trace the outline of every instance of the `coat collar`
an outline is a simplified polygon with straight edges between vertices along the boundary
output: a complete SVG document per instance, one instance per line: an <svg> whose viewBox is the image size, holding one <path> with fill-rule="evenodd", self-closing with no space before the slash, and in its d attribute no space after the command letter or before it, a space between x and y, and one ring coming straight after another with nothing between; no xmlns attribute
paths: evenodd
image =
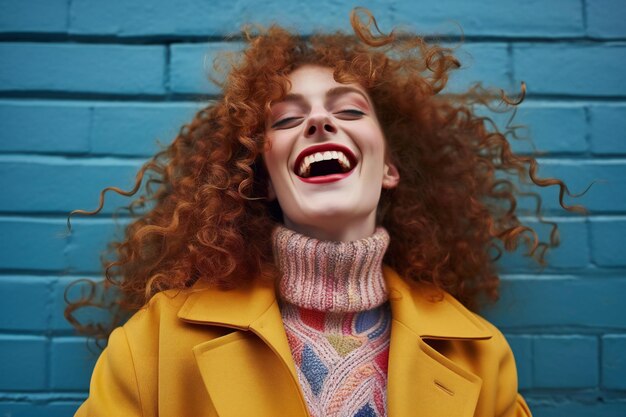
<svg viewBox="0 0 626 417"><path fill-rule="evenodd" d="M219 416L226 417L245 415L286 415L304 417L308 415L284 328L273 284L258 281L248 287L227 291L206 287L195 287L178 312L178 318L187 322L232 328L238 331L202 343L192 348L206 388ZM384 275L388 290L392 313L392 320L388 375L388 417L451 415L463 417L473 416L482 382L480 378L459 366L430 347L423 339L488 339L493 335L476 317L451 296L428 285L408 283L389 267L384 267ZM246 402L236 401L244 392L246 397Z"/></svg>
<svg viewBox="0 0 626 417"><path fill-rule="evenodd" d="M392 268L384 266L383 271L389 294L389 299L392 309L392 317L422 338L443 339L489 339L493 334L476 317L450 295L427 284L410 284L400 277ZM226 291L208 287L196 286L177 314L184 321L229 327L242 330L249 330L253 323L277 303L275 288L273 284L259 281L247 287Z"/></svg>

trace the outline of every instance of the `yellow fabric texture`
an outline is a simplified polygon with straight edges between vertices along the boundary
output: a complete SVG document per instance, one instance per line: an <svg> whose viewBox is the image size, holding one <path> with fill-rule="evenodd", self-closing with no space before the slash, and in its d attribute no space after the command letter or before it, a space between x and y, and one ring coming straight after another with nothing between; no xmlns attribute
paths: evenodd
<svg viewBox="0 0 626 417"><path fill-rule="evenodd" d="M94 369L88 398L77 411L76 417L224 417L275 416L306 417L307 413L283 325L273 285L258 281L247 288L225 291L199 285L188 291L168 291L158 294L123 326L114 330ZM409 284L386 266L384 272L390 298L392 317L388 380L388 417L472 417L523 417L531 414L524 400L517 392L517 376L515 362L509 346L500 331L483 318L469 311L451 296L430 286Z"/></svg>

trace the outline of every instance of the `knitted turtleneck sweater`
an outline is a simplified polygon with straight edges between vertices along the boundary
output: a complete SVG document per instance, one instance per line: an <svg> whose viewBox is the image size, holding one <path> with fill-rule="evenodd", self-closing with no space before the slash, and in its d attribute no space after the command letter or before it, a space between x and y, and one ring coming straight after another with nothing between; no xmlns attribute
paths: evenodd
<svg viewBox="0 0 626 417"><path fill-rule="evenodd" d="M390 239L386 229L379 227L371 237L349 242L322 241L300 234L279 225L273 233L274 254L281 272L279 287L281 313L302 390L312 417L386 417L386 392L391 312L387 300L387 292L382 272L382 260Z"/></svg>

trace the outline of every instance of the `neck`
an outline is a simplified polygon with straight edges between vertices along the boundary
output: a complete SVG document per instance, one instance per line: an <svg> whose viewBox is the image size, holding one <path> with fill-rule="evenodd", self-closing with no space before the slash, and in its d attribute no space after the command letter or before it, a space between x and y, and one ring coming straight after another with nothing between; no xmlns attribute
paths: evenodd
<svg viewBox="0 0 626 417"><path fill-rule="evenodd" d="M286 216L284 216L284 222L286 227L303 235L323 241L328 241L347 242L359 240L373 235L376 230L376 213L375 211L363 217L353 216L348 219L341 218L334 216L326 222L318 222L324 223L322 227L318 225L312 226L294 222Z"/></svg>
<svg viewBox="0 0 626 417"><path fill-rule="evenodd" d="M281 273L279 285L281 297L288 302L308 309L335 312L354 312L374 308L384 303L388 298L382 270L382 262L390 237L384 228L378 227L369 237L346 242L322 240L307 236L280 225L275 228L273 235L274 254Z"/></svg>

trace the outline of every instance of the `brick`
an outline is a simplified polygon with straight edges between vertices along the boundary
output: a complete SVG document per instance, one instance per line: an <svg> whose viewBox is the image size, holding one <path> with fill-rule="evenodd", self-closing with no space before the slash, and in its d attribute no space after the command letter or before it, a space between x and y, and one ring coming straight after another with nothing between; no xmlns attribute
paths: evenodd
<svg viewBox="0 0 626 417"><path fill-rule="evenodd" d="M91 374L98 356L99 352L95 351L93 347L89 348L86 338L76 337L61 337L52 339L51 348L51 367L50 388L57 390L88 391Z"/></svg>
<svg viewBox="0 0 626 417"><path fill-rule="evenodd" d="M584 34L582 3L577 3L567 0L561 0L546 2L539 0L534 0L519 2L512 0L491 0L476 2L466 2L462 0L429 3L428 6L417 6L411 2L399 2L393 6L392 22L410 22L411 26L423 33L444 33L458 35L459 29L454 23L460 24L465 35L485 35L519 37L524 36L575 36Z"/></svg>
<svg viewBox="0 0 626 417"><path fill-rule="evenodd" d="M208 44L204 43L200 44L175 44L171 46L169 86L170 90L177 93L208 94L216 95L221 93L221 88L209 80L209 76L214 77L223 82L224 77L223 74L216 72L213 66L215 58L222 52L236 52L241 50L245 46L241 43L218 42Z"/></svg>
<svg viewBox="0 0 626 417"><path fill-rule="evenodd" d="M626 335L622 334L613 334L602 336L602 386L607 389L626 390L626 381L624 377L626 374L626 359L625 355L626 349Z"/></svg>
<svg viewBox="0 0 626 417"><path fill-rule="evenodd" d="M462 46L459 50L455 51L455 55L461 63L461 68L452 72L449 83L443 92L456 93L466 90L472 84L479 81L486 87L495 87L504 89L508 92L512 87L510 77L510 68L507 44L497 43L492 44L486 43L468 44Z"/></svg>
<svg viewBox="0 0 626 417"><path fill-rule="evenodd" d="M243 22L239 14L240 10L236 5L229 1L219 0L208 2L200 0L186 0L182 2L171 2L164 0L157 0L149 2L130 2L122 0L113 0L105 4L97 0L75 0L71 2L69 28L70 33L87 35L96 34L104 34L120 36L142 36L161 35L202 36L222 35L233 31L237 31Z"/></svg>
<svg viewBox="0 0 626 417"><path fill-rule="evenodd" d="M69 93L156 94L164 93L165 48L161 46L92 44L88 45L74 44L28 43L7 43L0 44L0 54L3 58L0 62L0 91L45 91Z"/></svg>
<svg viewBox="0 0 626 417"><path fill-rule="evenodd" d="M51 318L49 328L53 331L76 333L71 323L65 318L64 313L67 306L65 301L66 297L71 302L76 302L85 298L92 291L96 291L96 299L99 300L102 293L102 278L96 278L86 275L67 276L61 277L55 282L53 290L53 300ZM97 307L84 307L73 312L73 318L78 321L81 325L87 325L94 322L109 323L110 319L108 311ZM110 294L114 295L118 293L111 292ZM94 284L89 284L87 280ZM90 348L93 347L90 342Z"/></svg>
<svg viewBox="0 0 626 417"><path fill-rule="evenodd" d="M591 336L542 336L534 338L534 365L533 369L534 379L533 387L544 388L590 388L598 386L598 342L596 338Z"/></svg>
<svg viewBox="0 0 626 417"><path fill-rule="evenodd" d="M134 156L150 156L158 151L157 140L163 145L168 145L175 138L183 124L191 121L196 111L200 109L200 104L189 103L143 104L145 103L131 104L116 103L111 105L99 105L94 108L94 116L91 134L91 152L95 154Z"/></svg>
<svg viewBox="0 0 626 417"><path fill-rule="evenodd" d="M67 0L31 0L27 2L6 0L0 3L0 33L38 32L39 33L60 33L67 31L67 24L68 4Z"/></svg>
<svg viewBox="0 0 626 417"><path fill-rule="evenodd" d="M291 2L284 0L266 3L262 5L249 2L236 3L219 1L209 3L198 0L188 0L174 4L164 0L148 3L125 2L121 0L107 1L107 7L95 0L74 0L71 7L70 32L84 34L113 34L119 36L140 36L165 34L178 35L220 35L234 33L247 21L266 25L277 22L291 28L297 28L301 34L310 34L317 30L349 30L349 14L354 4L326 0L313 3ZM527 36L578 36L584 34L582 4L564 0L545 2L534 0L521 3L510 0L491 0L478 3L468 3L461 0L454 0L417 7L409 2L398 2L392 6L385 2L376 1L368 5L384 31L391 30L393 25L411 25L421 32L458 35L460 30L454 22L458 22L466 35Z"/></svg>
<svg viewBox="0 0 626 417"><path fill-rule="evenodd" d="M581 194L587 187L591 186L584 195L577 197L564 196L565 205L582 205L595 214L604 213L620 213L626 211L626 195L623 191L626 187L626 162L617 159L613 160L593 159L555 159L539 158L537 176L541 178L558 178L565 182L572 194ZM559 187L555 185L544 187L535 186L531 188L524 185L519 187L526 191L531 190L538 193L542 199L542 210L553 213L565 213L559 204ZM519 200L520 213L534 212L537 201L533 198L521 196Z"/></svg>
<svg viewBox="0 0 626 417"><path fill-rule="evenodd" d="M560 239L560 243L558 247L547 250L545 257L549 270L578 269L586 268L590 263L590 253L588 244L589 238L586 224L580 219L547 217L543 220L556 222ZM525 255L529 250L522 238L517 250L513 252L503 251L502 257L498 260L501 270L506 273L536 271L541 271L540 265L532 258ZM552 227L548 224L543 224L532 218L523 217L519 219L526 225L534 229L542 242L548 242ZM530 236L527 232L525 236Z"/></svg>
<svg viewBox="0 0 626 417"><path fill-rule="evenodd" d="M92 103L49 101L0 101L0 122L3 128L3 136L11 140L5 140L0 143L0 151L11 152L38 152L72 154L83 154L89 152L100 155L149 156L158 151L157 140L164 144L169 144L176 135L183 123L191 121L196 111L208 103L130 103Z"/></svg>
<svg viewBox="0 0 626 417"><path fill-rule="evenodd" d="M73 416L82 402L72 401L45 402L38 397L31 400L32 402L26 401L14 402L3 400L0 404L0 415L4 416L29 417L39 417L43 416L50 417L62 417Z"/></svg>
<svg viewBox="0 0 626 417"><path fill-rule="evenodd" d="M0 293L5 294L10 294L10 297L5 297L2 303L0 303L0 330L5 331L35 331L44 332L48 326L48 318L50 306L52 285L54 278L49 277L27 276L2 276L0 279ZM25 306L32 306L32 308L25 308Z"/></svg>
<svg viewBox="0 0 626 417"><path fill-rule="evenodd" d="M626 106L619 104L596 104L589 106L590 118L590 135L591 149L594 154L626 154L626 140L624 136L626 129Z"/></svg>
<svg viewBox="0 0 626 417"><path fill-rule="evenodd" d="M597 38L621 38L626 37L626 26L623 24L626 19L626 9L622 0L589 0L584 3L586 3L587 25L587 34L592 37Z"/></svg>
<svg viewBox="0 0 626 417"><path fill-rule="evenodd" d="M0 390L7 391L34 391L44 389L46 384L46 338L38 336L25 336L0 334L0 356L6 359L0 362Z"/></svg>
<svg viewBox="0 0 626 417"><path fill-rule="evenodd" d="M567 155L583 154L588 152L589 147L587 137L590 134L584 105L579 103L541 101L526 99L520 106L508 108L506 112L504 107L498 107L496 111L491 111L484 106L479 106L475 108L476 115L490 118L501 134L512 128L516 137L508 131L506 136L513 152L520 154L540 156L544 157L553 154ZM520 88L516 93L514 86L513 90L506 91L507 95L512 98L519 97ZM488 130L493 131L492 123L486 123ZM517 111L513 116L513 110Z"/></svg>
<svg viewBox="0 0 626 417"><path fill-rule="evenodd" d="M222 0L211 2L204 2L200 0L188 0L176 4L162 0L149 3L134 3L115 0L108 3L107 7L95 0L74 0L70 12L70 32L78 34L110 34L118 36L151 36L155 35L200 36L220 36L238 34L244 24L251 22L267 25L278 22L293 30L297 28L299 33L308 34L315 30L349 29L349 12L353 6L347 4L334 3L327 0L320 3L311 4L282 1L267 3L262 6L246 2L238 4ZM385 13L386 6L372 8Z"/></svg>
<svg viewBox="0 0 626 417"><path fill-rule="evenodd" d="M97 221L84 219L73 223L72 235L66 248L66 252L69 269L74 272L94 272L98 273L102 271L100 258L104 253L107 248L108 243L123 236L124 228L128 223L128 219L119 219L117 223L110 219L98 219Z"/></svg>
<svg viewBox="0 0 626 417"><path fill-rule="evenodd" d="M572 44L558 43L556 44L514 44L513 49L514 77L516 86L522 80L526 81L529 94L550 94L604 96L606 97L626 95L626 80L623 76L623 69L626 64L626 44Z"/></svg>
<svg viewBox="0 0 626 417"><path fill-rule="evenodd" d="M86 153L89 149L90 107L79 104L68 104L56 101L6 101L0 103L0 123L4 140L0 141L0 151L9 152L63 153L67 154L76 153Z"/></svg>
<svg viewBox="0 0 626 417"><path fill-rule="evenodd" d="M591 241L592 257L595 265L609 267L626 266L626 252L623 247L624 237L626 234L626 221L624 218L598 217L590 218Z"/></svg>
<svg viewBox="0 0 626 417"><path fill-rule="evenodd" d="M82 403L86 398L80 401L69 402L71 401L60 401L47 404L45 408L46 416L51 417L64 417L74 415L77 410ZM40 416L41 414L36 415Z"/></svg>
<svg viewBox="0 0 626 417"><path fill-rule="evenodd" d="M626 305L623 301L623 296L626 292L626 278L604 278L602 274L581 278L568 276L532 275L502 275L501 297L498 302L483 309L482 314L498 326L504 329L532 327L568 326L594 329L600 327L619 329L626 329Z"/></svg>
<svg viewBox="0 0 626 417"><path fill-rule="evenodd" d="M592 403L587 403L565 402L560 401L556 402L543 401L537 402L529 401L529 406L534 416L541 417L588 417L592 416L613 417L623 417L626 411L626 404L623 400L619 401L606 401L606 399L602 398L597 401Z"/></svg>
<svg viewBox="0 0 626 417"><path fill-rule="evenodd" d="M518 107L518 111L512 122L513 126L522 125L526 126L519 134L528 136L532 141L539 152L566 154L578 154L588 152L588 146L586 136L588 131L584 107L579 104L544 102L525 102ZM514 152L530 154L534 151L530 143L524 140L517 140L509 138Z"/></svg>
<svg viewBox="0 0 626 417"><path fill-rule="evenodd" d="M3 269L14 270L40 270L49 271L62 269L66 266L64 251L67 233L65 221L35 218L13 217L0 217L0 235L4 238L0 239L0 264Z"/></svg>
<svg viewBox="0 0 626 417"><path fill-rule="evenodd" d="M532 387L533 375L532 373L533 369L532 363L533 357L533 340L532 336L526 335L506 335L506 338L514 354L516 364L518 377L518 389L522 390L527 389Z"/></svg>
<svg viewBox="0 0 626 417"><path fill-rule="evenodd" d="M4 193L4 197L0 202L0 211L9 212L36 212L68 214L71 210L78 209L94 210L97 206L100 191L109 186L116 186L126 190L131 189L137 172L144 161L139 160L106 158L68 159L58 157L0 156L0 188ZM128 205L130 201L113 193L108 193L106 203L106 212L110 212L121 205Z"/></svg>

